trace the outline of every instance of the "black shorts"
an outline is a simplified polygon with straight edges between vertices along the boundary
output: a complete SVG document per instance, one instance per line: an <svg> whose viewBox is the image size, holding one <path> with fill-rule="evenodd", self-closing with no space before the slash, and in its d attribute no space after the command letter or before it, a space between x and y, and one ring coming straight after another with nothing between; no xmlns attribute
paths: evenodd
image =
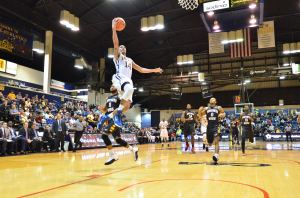
<svg viewBox="0 0 300 198"><path fill-rule="evenodd" d="M232 130L232 137L234 138L238 138L239 134L239 131L237 129L233 129L235 130Z"/></svg>
<svg viewBox="0 0 300 198"><path fill-rule="evenodd" d="M108 135L111 134L112 134L114 138L120 138L121 136L120 134L121 128L120 128L113 123L115 122L109 122L109 124L105 127L104 132L104 133Z"/></svg>
<svg viewBox="0 0 300 198"><path fill-rule="evenodd" d="M212 144L214 140L214 138L221 135L220 131L220 127L216 127L212 128L207 128L207 142L210 144Z"/></svg>
<svg viewBox="0 0 300 198"><path fill-rule="evenodd" d="M184 130L183 131L185 136L194 135L195 135L195 125L192 123L185 123L184 128Z"/></svg>
<svg viewBox="0 0 300 198"><path fill-rule="evenodd" d="M253 142L254 136L254 134L252 128L246 127L241 127L241 135L243 139L249 139L250 142Z"/></svg>

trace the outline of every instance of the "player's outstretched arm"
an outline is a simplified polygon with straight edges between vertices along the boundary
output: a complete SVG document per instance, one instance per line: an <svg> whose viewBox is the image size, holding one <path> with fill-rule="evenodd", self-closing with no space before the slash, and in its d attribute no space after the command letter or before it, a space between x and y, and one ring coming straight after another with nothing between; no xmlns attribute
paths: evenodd
<svg viewBox="0 0 300 198"><path fill-rule="evenodd" d="M119 55L119 40L117 35L116 26L116 19L113 19L112 22L112 38L114 46L114 58L117 59L118 59Z"/></svg>
<svg viewBox="0 0 300 198"><path fill-rule="evenodd" d="M160 68L150 69L144 68L140 66L133 62L133 68L139 72L142 73L161 73L164 71Z"/></svg>

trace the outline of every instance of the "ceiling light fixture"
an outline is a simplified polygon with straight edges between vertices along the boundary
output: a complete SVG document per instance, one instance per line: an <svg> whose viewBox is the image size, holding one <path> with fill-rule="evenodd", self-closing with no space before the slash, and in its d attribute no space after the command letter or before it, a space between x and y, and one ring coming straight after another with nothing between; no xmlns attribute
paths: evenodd
<svg viewBox="0 0 300 198"><path fill-rule="evenodd" d="M215 14L214 13L213 11L209 11L208 13L207 11L207 14L210 18L211 17Z"/></svg>
<svg viewBox="0 0 300 198"><path fill-rule="evenodd" d="M254 9L258 6L257 5L256 3L251 3L249 6L249 8L253 10Z"/></svg>
<svg viewBox="0 0 300 198"><path fill-rule="evenodd" d="M220 28L218 21L215 20L214 22L213 29L215 31L219 30Z"/></svg>
<svg viewBox="0 0 300 198"><path fill-rule="evenodd" d="M249 22L252 26L253 25L257 23L257 19L256 19L255 15L251 15Z"/></svg>

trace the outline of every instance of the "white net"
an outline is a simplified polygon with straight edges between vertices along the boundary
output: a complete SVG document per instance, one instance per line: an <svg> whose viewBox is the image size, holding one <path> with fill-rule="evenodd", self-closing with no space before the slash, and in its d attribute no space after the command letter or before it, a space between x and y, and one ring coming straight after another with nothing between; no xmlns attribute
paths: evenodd
<svg viewBox="0 0 300 198"><path fill-rule="evenodd" d="M193 10L197 8L199 4L198 5L198 0L178 0L178 4L183 8L187 10Z"/></svg>

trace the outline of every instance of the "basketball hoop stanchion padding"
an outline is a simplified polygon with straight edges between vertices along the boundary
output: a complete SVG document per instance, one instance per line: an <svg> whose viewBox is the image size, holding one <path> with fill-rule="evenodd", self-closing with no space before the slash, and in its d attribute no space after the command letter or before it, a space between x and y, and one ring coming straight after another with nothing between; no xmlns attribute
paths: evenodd
<svg viewBox="0 0 300 198"><path fill-rule="evenodd" d="M198 8L199 4L198 1L200 0L178 0L178 4L183 8L187 10L193 10L197 8Z"/></svg>

